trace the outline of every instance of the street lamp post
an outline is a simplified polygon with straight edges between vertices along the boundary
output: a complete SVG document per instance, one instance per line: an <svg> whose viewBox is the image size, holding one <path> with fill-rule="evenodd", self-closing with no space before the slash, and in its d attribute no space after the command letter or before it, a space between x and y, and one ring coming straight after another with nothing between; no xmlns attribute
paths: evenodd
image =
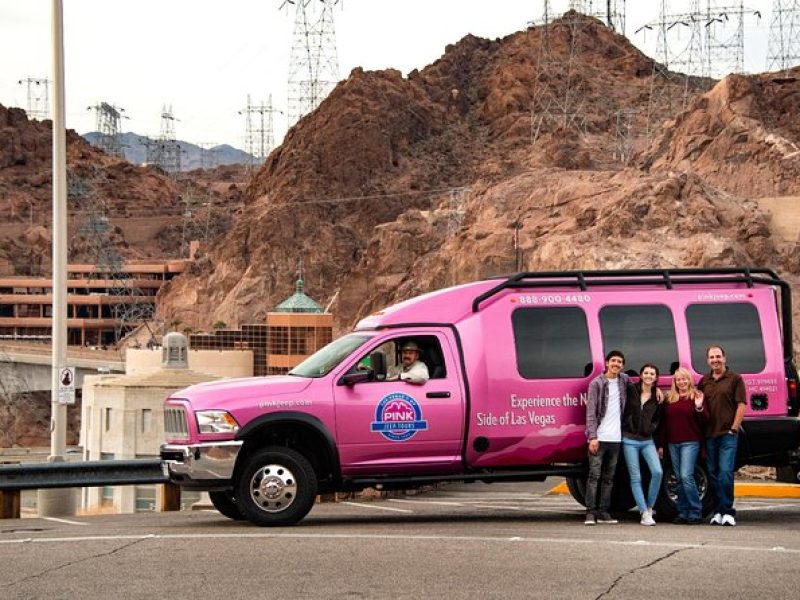
<svg viewBox="0 0 800 600"><path fill-rule="evenodd" d="M51 384L51 453L48 460L54 462L63 462L66 449L66 405L59 401L59 376L66 363L66 300L67 292L66 283L67 275L66 258L67 254L66 183L66 144L63 37L63 0L52 0L52 63L53 85L53 115L52 124L53 158L52 261L52 361ZM40 490L38 496L38 511L40 515L69 515L75 513L75 491L71 489Z"/></svg>

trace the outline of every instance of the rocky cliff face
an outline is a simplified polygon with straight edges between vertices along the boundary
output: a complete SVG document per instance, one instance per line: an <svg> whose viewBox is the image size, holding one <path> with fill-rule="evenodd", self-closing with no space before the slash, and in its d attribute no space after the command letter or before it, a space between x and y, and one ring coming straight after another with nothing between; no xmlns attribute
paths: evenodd
<svg viewBox="0 0 800 600"><path fill-rule="evenodd" d="M653 63L621 37L594 21L572 13L551 27L547 35L538 27L493 42L469 36L447 49L442 59L404 79L398 71L365 72L357 68L335 89L317 111L301 120L289 133L283 145L272 153L246 193L246 216L199 261L193 273L174 282L159 298L163 316L206 327L218 318L230 324L256 321L291 292L297 262L303 258L308 291L324 304L337 297L332 307L342 328L350 325L370 303L352 300L355 288L374 287L377 304L390 302L413 290L398 285L395 271L409 268L419 291L444 281L416 271L417 259L452 263L462 257L434 256L449 245L444 230L452 231L454 221L479 224L481 218L473 207L498 185L524 202L528 192L512 189L514 182L535 182L537 178L522 175L555 168L608 168L613 162L615 110L631 104L647 103ZM426 222L432 229L431 236L377 257L373 252L395 228L413 233ZM531 102L545 107L551 118L537 123L537 143L532 146ZM557 104L568 84L575 99L566 107ZM382 268L362 282L358 279L378 262ZM492 270L483 266L462 271L464 275ZM508 254L505 243L492 254ZM579 35L575 33L574 19L580 19Z"/></svg>
<svg viewBox="0 0 800 600"><path fill-rule="evenodd" d="M183 216L191 202L199 205L210 200L229 213L240 201L242 184L211 181L213 174L231 176L231 172L241 173L243 168L225 167L209 175L191 174L178 182L155 169L135 166L123 160L108 156L93 147L70 129L67 133L67 158L68 180L71 185L78 183L81 189L72 186L68 203L70 246L70 260L92 262L97 259L92 254L96 241L81 228L81 223L94 213L107 215L111 226L108 242L124 258L177 257L180 251ZM29 121L24 110L0 106L0 256L0 274L43 274L49 270L50 240L49 234L52 206L52 122ZM227 218L218 208L216 217ZM78 202L77 193L83 193L83 200Z"/></svg>

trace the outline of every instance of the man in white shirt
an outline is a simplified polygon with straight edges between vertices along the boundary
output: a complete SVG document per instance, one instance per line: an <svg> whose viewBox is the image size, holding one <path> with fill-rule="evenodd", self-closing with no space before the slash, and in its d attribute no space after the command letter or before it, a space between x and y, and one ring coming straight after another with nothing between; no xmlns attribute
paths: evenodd
<svg viewBox="0 0 800 600"><path fill-rule="evenodd" d="M400 380L415 384L424 384L429 378L429 372L427 366L423 362L419 360L421 349L415 341L408 341L403 344L401 351L401 364L395 373L394 371L387 380L394 381Z"/></svg>
<svg viewBox="0 0 800 600"><path fill-rule="evenodd" d="M585 520L585 525L594 525L598 523L618 523L609 513L615 472L622 439L621 424L630 378L622 372L625 362L624 355L619 350L611 350L605 358L605 371L590 383L587 402L586 433L588 441L589 467L585 496L587 512Z"/></svg>

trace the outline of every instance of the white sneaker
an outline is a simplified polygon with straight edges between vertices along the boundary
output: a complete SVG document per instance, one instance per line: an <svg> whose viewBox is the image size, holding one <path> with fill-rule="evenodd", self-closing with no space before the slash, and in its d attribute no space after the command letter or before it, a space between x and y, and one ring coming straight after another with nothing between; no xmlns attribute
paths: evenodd
<svg viewBox="0 0 800 600"><path fill-rule="evenodd" d="M735 519L732 515L728 514L727 514L722 517L721 524L724 526L735 526L736 524Z"/></svg>
<svg viewBox="0 0 800 600"><path fill-rule="evenodd" d="M721 513L715 513L709 522L710 525L722 525L723 521L723 517L722 517Z"/></svg>
<svg viewBox="0 0 800 600"><path fill-rule="evenodd" d="M647 509L641 513L641 522L640 520L641 525L652 526L657 525L653 518L651 509Z"/></svg>

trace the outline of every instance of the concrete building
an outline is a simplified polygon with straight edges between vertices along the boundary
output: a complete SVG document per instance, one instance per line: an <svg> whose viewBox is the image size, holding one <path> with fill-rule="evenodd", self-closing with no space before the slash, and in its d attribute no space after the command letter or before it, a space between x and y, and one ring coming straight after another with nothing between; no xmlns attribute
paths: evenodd
<svg viewBox="0 0 800 600"><path fill-rule="evenodd" d="M188 261L184 260L132 261L124 264L118 273L110 274L92 264L68 264L68 321L68 345L101 347L113 345L117 340L141 323L130 319L137 311L131 310L132 306L145 310L155 305L155 297L162 285L184 271ZM0 278L0 340L49 342L51 338L52 306L52 279L41 277L8 276Z"/></svg>
<svg viewBox="0 0 800 600"><path fill-rule="evenodd" d="M164 337L161 353L151 350L128 350L126 375L86 376L84 383L80 443L84 450L84 460L103 460L149 458L157 458L164 438L163 400L174 392L194 384L218 379L231 372L239 376L251 376L252 353L215 351L211 352L189 351L186 339L182 334L172 333ZM85 512L106 511L125 513L154 509L158 485L122 486L82 489L81 507ZM152 358L161 354L161 364L156 367ZM197 369L207 369L215 374L189 369L190 364ZM183 501L191 501L191 494L184 494Z"/></svg>

